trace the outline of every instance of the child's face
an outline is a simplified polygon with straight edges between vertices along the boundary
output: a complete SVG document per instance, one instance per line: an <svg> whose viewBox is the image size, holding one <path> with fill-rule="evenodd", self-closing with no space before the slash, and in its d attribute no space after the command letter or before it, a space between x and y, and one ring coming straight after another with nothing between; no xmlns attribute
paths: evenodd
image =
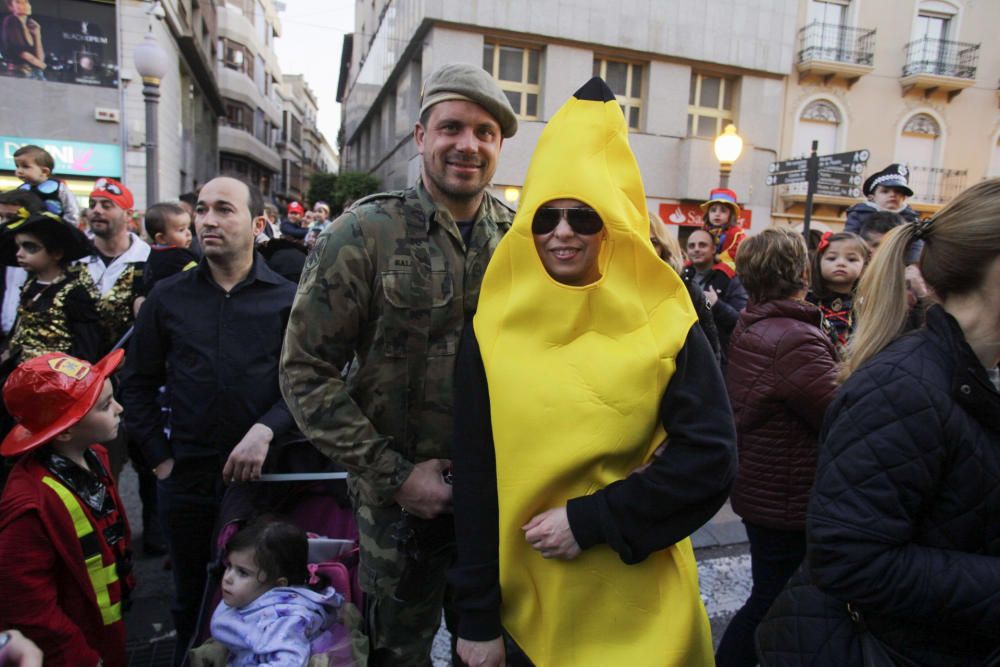
<svg viewBox="0 0 1000 667"><path fill-rule="evenodd" d="M31 6L29 0L7 0L7 6L10 12L16 16L31 16Z"/></svg>
<svg viewBox="0 0 1000 667"><path fill-rule="evenodd" d="M120 418L124 408L114 399L111 379L105 379L101 393L93 408L75 425L70 430L76 442L89 444L109 442L115 438L118 433Z"/></svg>
<svg viewBox="0 0 1000 667"><path fill-rule="evenodd" d="M723 227L729 225L732 211L728 205L716 203L711 205L708 210L708 221L711 226L716 227Z"/></svg>
<svg viewBox="0 0 1000 667"><path fill-rule="evenodd" d="M879 247L885 234L881 232L870 231L862 235L867 244L873 256Z"/></svg>
<svg viewBox="0 0 1000 667"><path fill-rule="evenodd" d="M187 215L175 215L169 217L165 226L165 231L156 234L154 240L157 244L161 245L176 246L182 248L186 248L190 247L192 240L192 236L190 228L189 219Z"/></svg>
<svg viewBox="0 0 1000 667"><path fill-rule="evenodd" d="M878 185L875 189L872 195L872 200L880 209L891 211L897 211L902 209L905 205L907 197L903 192L895 188Z"/></svg>
<svg viewBox="0 0 1000 667"><path fill-rule="evenodd" d="M831 291L842 293L847 293L851 291L856 281L860 278L865 262L864 253L858 248L856 243L849 241L836 241L831 243L821 258L821 272L823 280Z"/></svg>
<svg viewBox="0 0 1000 667"><path fill-rule="evenodd" d="M245 607L266 592L275 586L264 582L266 578L265 573L261 572L254 559L254 552L250 548L245 550L233 551L228 554L228 563L222 581L222 600L231 607L239 609Z"/></svg>
<svg viewBox="0 0 1000 667"><path fill-rule="evenodd" d="M23 155L15 158L15 175L24 182L35 185L42 183L48 180L51 172L48 168L39 166L31 155Z"/></svg>
<svg viewBox="0 0 1000 667"><path fill-rule="evenodd" d="M38 237L29 233L18 233L14 236L17 247L16 258L19 266L28 271L37 273L48 271L58 266L62 253L51 252L47 249Z"/></svg>

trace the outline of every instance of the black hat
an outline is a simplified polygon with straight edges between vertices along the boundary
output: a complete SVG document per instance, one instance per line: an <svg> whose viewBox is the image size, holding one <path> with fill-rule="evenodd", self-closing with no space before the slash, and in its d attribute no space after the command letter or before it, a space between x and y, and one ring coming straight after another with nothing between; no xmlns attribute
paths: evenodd
<svg viewBox="0 0 1000 667"><path fill-rule="evenodd" d="M3 227L0 237L0 264L8 266L17 266L17 247L14 236L19 233L28 233L38 236L49 251L61 250L63 254L62 262L70 262L92 254L96 251L87 236L75 226L63 220L60 216L47 212L40 212L10 223Z"/></svg>
<svg viewBox="0 0 1000 667"><path fill-rule="evenodd" d="M894 188L906 193L907 196L913 196L913 191L909 188L907 179L908 173L908 169L904 164L894 163L889 165L884 169L868 177L864 182L862 190L865 196L869 196L873 194L876 187L880 185L885 187Z"/></svg>

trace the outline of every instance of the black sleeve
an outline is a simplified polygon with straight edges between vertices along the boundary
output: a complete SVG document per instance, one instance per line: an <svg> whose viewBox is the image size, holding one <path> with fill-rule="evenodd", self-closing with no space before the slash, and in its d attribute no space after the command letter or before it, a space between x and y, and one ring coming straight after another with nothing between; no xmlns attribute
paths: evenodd
<svg viewBox="0 0 1000 667"><path fill-rule="evenodd" d="M714 321L711 309L708 305L703 290L697 285L692 282L685 282L699 321L700 326L713 351L715 357L717 361L721 361L721 346L718 331Z"/></svg>
<svg viewBox="0 0 1000 667"><path fill-rule="evenodd" d="M124 408L124 419L130 432L141 445L147 463L153 467L173 456L163 428L163 414L158 400L159 388L165 384L166 360L168 345L164 328L160 322L162 306L159 290L154 290L140 310L137 318L133 335L128 347L122 379L121 401Z"/></svg>
<svg viewBox="0 0 1000 667"><path fill-rule="evenodd" d="M641 562L653 552L666 548L687 537L711 518L725 502L736 474L735 426L722 375L711 348L698 326L692 326L676 361L676 369L661 400L660 417L669 437L666 447L647 467L590 495L572 499L566 504L570 527L580 547L584 549L603 543L615 550L626 565Z"/></svg>
<svg viewBox="0 0 1000 667"><path fill-rule="evenodd" d="M499 569L498 563L499 525L495 456L487 382L478 344L471 323L467 323L460 344L456 365L453 445L451 454L454 475L453 500L457 541L457 561L447 576L454 589L455 603L459 611L459 637L475 641L485 641L501 636Z"/></svg>
<svg viewBox="0 0 1000 667"><path fill-rule="evenodd" d="M734 276L724 290L719 293L719 297L712 309L713 314L718 330L727 334L731 333L734 329L740 313L746 306L748 302L748 295L739 278Z"/></svg>
<svg viewBox="0 0 1000 667"><path fill-rule="evenodd" d="M73 342L69 352L72 356L92 362L98 362L106 351L105 333L100 321L95 300L91 293L82 285L76 285L67 294L65 302L66 315Z"/></svg>

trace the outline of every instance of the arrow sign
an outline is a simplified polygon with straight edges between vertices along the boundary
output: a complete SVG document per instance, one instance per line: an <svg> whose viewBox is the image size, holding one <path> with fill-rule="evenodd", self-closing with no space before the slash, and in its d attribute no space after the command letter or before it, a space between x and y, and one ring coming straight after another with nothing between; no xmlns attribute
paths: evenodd
<svg viewBox="0 0 1000 667"><path fill-rule="evenodd" d="M817 183L820 187L826 185L835 187L838 186L860 186L862 183L862 178L859 174L839 172L820 171L818 176Z"/></svg>
<svg viewBox="0 0 1000 667"><path fill-rule="evenodd" d="M857 198L861 198L861 192L860 188L853 186L847 186L829 185L818 183L816 187L816 194L827 196Z"/></svg>
<svg viewBox="0 0 1000 667"><path fill-rule="evenodd" d="M805 169L798 171L773 173L767 176L766 181L766 185L775 185L790 184L806 182L808 177L807 171Z"/></svg>
<svg viewBox="0 0 1000 667"><path fill-rule="evenodd" d="M868 150L862 150L822 156L818 156L819 161L818 165L820 170L835 170L845 172L861 173L867 161L869 154Z"/></svg>
<svg viewBox="0 0 1000 667"><path fill-rule="evenodd" d="M804 171L807 167L807 159L795 159L771 163L769 166L769 173L775 173L797 171Z"/></svg>

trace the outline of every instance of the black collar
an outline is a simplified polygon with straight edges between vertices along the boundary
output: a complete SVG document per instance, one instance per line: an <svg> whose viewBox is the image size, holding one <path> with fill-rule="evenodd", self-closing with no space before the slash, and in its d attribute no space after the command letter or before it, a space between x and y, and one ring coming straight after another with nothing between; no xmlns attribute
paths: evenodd
<svg viewBox="0 0 1000 667"><path fill-rule="evenodd" d="M270 268L264 258L255 249L252 267L247 276L230 291L235 292L257 281L275 285L280 285L288 281ZM217 285L212 275L206 258L202 257L195 270L196 274L213 285Z"/></svg>
<svg viewBox="0 0 1000 667"><path fill-rule="evenodd" d="M98 457L89 449L85 451L84 457L91 471L85 470L67 458L60 455L50 449L41 451L41 460L46 469L68 488L91 509L95 516L102 517L111 513L115 506L104 480L108 479L108 474Z"/></svg>

